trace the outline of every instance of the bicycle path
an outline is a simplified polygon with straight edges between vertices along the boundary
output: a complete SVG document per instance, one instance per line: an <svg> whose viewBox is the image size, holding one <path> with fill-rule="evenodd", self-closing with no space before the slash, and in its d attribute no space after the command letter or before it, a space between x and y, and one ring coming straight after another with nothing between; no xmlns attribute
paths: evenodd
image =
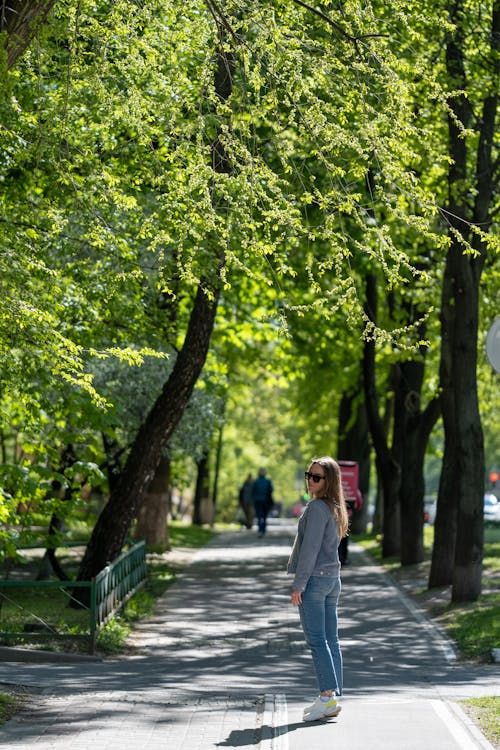
<svg viewBox="0 0 500 750"><path fill-rule="evenodd" d="M33 696L22 712L0 728L0 743L8 750L91 750L210 750L223 747L256 750L322 750L331 743L354 750L491 750L491 746L461 710L457 701L469 697L500 694L500 665L473 665L457 662L448 639L423 615L385 573L354 545L350 544L351 565L343 569L339 622L344 661L345 694L342 713L333 721L302 723L302 708L317 695L311 658L303 639L297 612L289 600L290 579L284 571L295 529L294 522L280 521L272 523L264 540L258 539L255 530L221 534L197 553L161 599L153 616L135 628L128 656L97 661L38 663L0 662L0 684L21 686Z"/></svg>

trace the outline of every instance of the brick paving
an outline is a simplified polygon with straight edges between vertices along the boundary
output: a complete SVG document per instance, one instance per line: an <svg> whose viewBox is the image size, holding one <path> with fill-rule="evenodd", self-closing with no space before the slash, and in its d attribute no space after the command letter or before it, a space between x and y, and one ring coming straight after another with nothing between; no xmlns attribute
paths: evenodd
<svg viewBox="0 0 500 750"><path fill-rule="evenodd" d="M54 696L36 699L4 727L1 736L2 747L21 749L35 747L39 750L57 750L70 747L75 750L113 750L162 748L204 750L221 742L235 729L248 732L249 745L260 742L259 717L263 710L263 701L253 697L211 696L155 693L144 691L139 694L94 693L90 696L81 694L68 697Z"/></svg>

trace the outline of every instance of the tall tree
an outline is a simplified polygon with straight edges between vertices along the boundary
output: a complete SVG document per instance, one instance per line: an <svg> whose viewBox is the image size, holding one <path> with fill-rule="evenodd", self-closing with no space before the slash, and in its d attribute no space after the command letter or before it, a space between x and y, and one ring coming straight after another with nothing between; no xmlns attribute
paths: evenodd
<svg viewBox="0 0 500 750"><path fill-rule="evenodd" d="M475 601L481 592L483 530L484 450L477 387L477 359L480 280L491 239L488 233L492 223L495 192L498 200L498 152L494 143L500 76L500 2L496 0L482 8L483 17L489 17L489 28L482 26L480 37L476 33L476 8L463 0L447 5L451 26L446 39L446 70L448 78L448 131L450 163L448 173L448 204L445 215L449 230L449 244L443 281L441 313L442 332L440 378L445 444L435 527L435 541L429 582L430 586L452 583L452 600L457 601Z"/></svg>
<svg viewBox="0 0 500 750"><path fill-rule="evenodd" d="M200 284L194 302L186 335L172 371L161 393L138 432L114 491L96 523L80 566L78 576L80 580L89 580L121 551L132 522L136 516L148 488L160 462L163 452L182 417L205 363L215 322L218 301L222 284L222 272L226 261L224 250L216 234L209 234L207 251L212 257L212 271ZM234 56L223 48L224 28L219 26L221 36L214 67L214 91L222 105L227 102L232 93L234 68ZM210 149L211 165L215 174L230 174L231 163L221 138L220 128L216 133Z"/></svg>

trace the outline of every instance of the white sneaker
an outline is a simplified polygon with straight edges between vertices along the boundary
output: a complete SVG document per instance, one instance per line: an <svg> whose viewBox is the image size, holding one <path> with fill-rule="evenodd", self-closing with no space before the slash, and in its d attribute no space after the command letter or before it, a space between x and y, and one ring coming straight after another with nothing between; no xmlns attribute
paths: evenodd
<svg viewBox="0 0 500 750"><path fill-rule="evenodd" d="M304 708L304 714L307 713L311 712L314 707L315 707L317 702L321 700L321 696L317 696L319 697L315 700L315 702ZM339 707L340 707L340 702L339 704L340 699L334 692L331 697L335 699L336 700Z"/></svg>
<svg viewBox="0 0 500 750"><path fill-rule="evenodd" d="M341 712L341 707L335 695L333 695L326 701L322 700L320 695L318 696L314 703L304 709L303 716L303 721L313 721L324 718L336 717Z"/></svg>

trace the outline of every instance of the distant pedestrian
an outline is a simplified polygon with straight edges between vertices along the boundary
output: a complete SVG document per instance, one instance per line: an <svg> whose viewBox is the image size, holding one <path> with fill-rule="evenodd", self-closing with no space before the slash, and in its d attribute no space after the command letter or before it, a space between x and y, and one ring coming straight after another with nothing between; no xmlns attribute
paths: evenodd
<svg viewBox="0 0 500 750"><path fill-rule="evenodd" d="M266 534L267 520L267 516L274 503L273 498L273 485L270 479L266 478L266 468L260 468L258 472L258 478L253 482L252 494L255 512L257 519L259 536L262 537Z"/></svg>
<svg viewBox="0 0 500 750"><path fill-rule="evenodd" d="M350 523L354 511L362 509L363 503L363 497L360 490L356 488L356 493L355 498L346 499L346 503L348 518ZM348 541L349 537L347 535L339 542L339 559L342 566L349 565L348 546Z"/></svg>
<svg viewBox="0 0 500 750"><path fill-rule="evenodd" d="M253 483L253 477L251 473L249 473L239 491L239 505L243 513L244 522L243 522L247 529L251 529L253 524L254 514L253 493L252 495Z"/></svg>
<svg viewBox="0 0 500 750"><path fill-rule="evenodd" d="M288 563L287 572L294 575L291 596L292 604L299 607L300 618L306 641L311 651L320 694L312 704L304 709L303 720L310 721L337 716L341 709L338 699L343 693L343 669L341 649L338 637L338 625L337 608L341 587L338 551L339 540L346 535L348 528L348 519L341 481L340 467L333 458L328 456L312 460L305 474L308 489L311 499L299 520L297 533Z"/></svg>

